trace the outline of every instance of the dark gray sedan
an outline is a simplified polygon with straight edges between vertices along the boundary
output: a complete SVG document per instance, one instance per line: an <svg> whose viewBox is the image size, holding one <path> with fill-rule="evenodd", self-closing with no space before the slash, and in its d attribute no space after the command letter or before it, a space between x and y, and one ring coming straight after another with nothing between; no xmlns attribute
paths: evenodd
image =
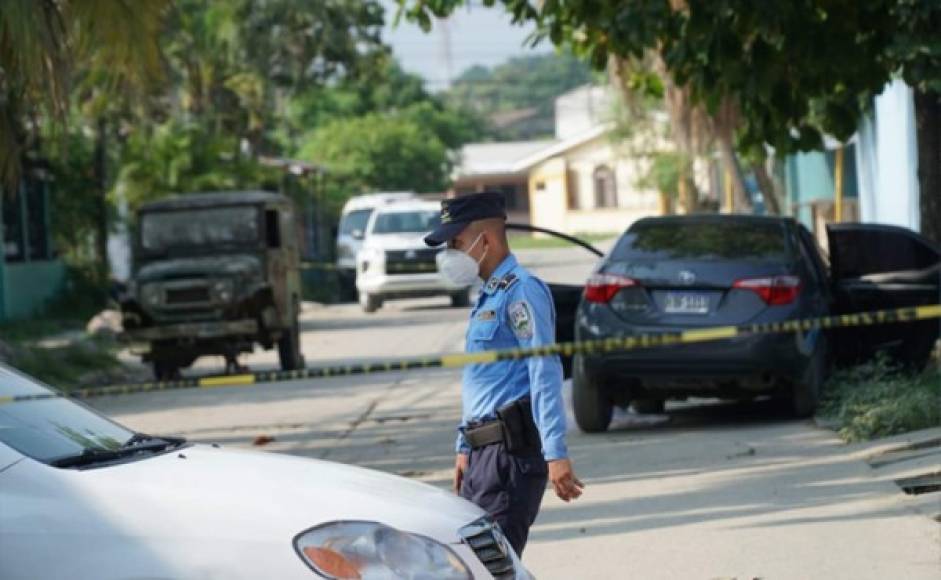
<svg viewBox="0 0 941 580"><path fill-rule="evenodd" d="M937 303L940 251L927 240L904 228L866 224L841 224L827 228L833 263L804 226L789 218L707 215L642 219L631 226L601 261L586 286L551 285L558 313L558 341L587 340L652 333L672 333L706 327L783 321L801 318ZM870 357L875 350L885 350L915 367L924 364L938 336L938 321L926 321L914 324L882 326L828 333L818 331L745 336L720 341L575 357L572 366L575 419L583 431L607 430L615 405L649 413L662 412L666 400L697 396L744 400L769 395L785 400L794 414L805 417L813 413L831 363Z"/></svg>

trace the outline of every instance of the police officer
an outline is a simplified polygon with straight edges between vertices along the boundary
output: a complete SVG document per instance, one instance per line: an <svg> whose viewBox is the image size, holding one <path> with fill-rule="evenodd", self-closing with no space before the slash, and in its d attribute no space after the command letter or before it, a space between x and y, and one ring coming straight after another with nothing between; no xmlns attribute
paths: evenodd
<svg viewBox="0 0 941 580"><path fill-rule="evenodd" d="M457 438L454 488L456 493L480 506L494 518L517 553L522 553L549 479L557 496L567 502L581 496L583 485L574 474L565 443L566 423L562 394L562 368L558 355L471 365L464 367L462 382L463 415ZM441 225L424 239L429 246L448 245L437 257L439 271L456 285L469 286L481 278L484 282L466 333L466 351L470 353L498 349L545 346L555 342L555 312L551 294L544 283L524 269L509 250L505 227L504 195L497 192L484 192L442 201Z"/></svg>

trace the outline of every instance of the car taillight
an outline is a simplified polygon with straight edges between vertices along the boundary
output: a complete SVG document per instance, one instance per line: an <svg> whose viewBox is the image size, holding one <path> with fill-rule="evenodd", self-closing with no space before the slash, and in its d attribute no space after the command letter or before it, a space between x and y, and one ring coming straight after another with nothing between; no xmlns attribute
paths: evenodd
<svg viewBox="0 0 941 580"><path fill-rule="evenodd" d="M744 289L752 291L759 295L767 305L783 305L791 303L796 299L801 289L801 280L795 276L776 276L772 277L752 278L739 280L732 284L734 288Z"/></svg>
<svg viewBox="0 0 941 580"><path fill-rule="evenodd" d="M589 278L584 291L585 299L594 303L608 303L621 289L638 285L636 281L630 278L611 274L595 274Z"/></svg>

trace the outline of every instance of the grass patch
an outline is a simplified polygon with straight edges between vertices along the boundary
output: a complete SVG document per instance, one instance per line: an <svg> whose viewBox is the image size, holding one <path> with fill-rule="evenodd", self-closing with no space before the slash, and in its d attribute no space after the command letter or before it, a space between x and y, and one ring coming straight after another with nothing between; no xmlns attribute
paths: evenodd
<svg viewBox="0 0 941 580"><path fill-rule="evenodd" d="M118 346L112 341L105 339L96 339L88 338L53 347L44 347L29 343L9 344L11 359L9 363L15 368L65 392L80 386L90 374L113 370L121 365L117 357Z"/></svg>
<svg viewBox="0 0 941 580"><path fill-rule="evenodd" d="M41 318L0 323L0 340L12 342L30 342L58 334L71 331L83 331L85 326L85 321L80 318Z"/></svg>
<svg viewBox="0 0 941 580"><path fill-rule="evenodd" d="M511 235L509 238L509 245L512 250L530 249L542 249L572 247L574 248L579 247L574 244L563 239L551 236L534 236L524 234L520 235ZM591 244L611 239L616 237L620 234L612 233L603 234L593 233L586 234L576 234L573 236Z"/></svg>
<svg viewBox="0 0 941 580"><path fill-rule="evenodd" d="M929 369L917 374L893 365L883 356L874 361L837 372L827 383L818 415L826 419L835 420L839 426L839 434L845 440L850 442L863 441L923 429L941 426L941 370L933 363Z"/></svg>

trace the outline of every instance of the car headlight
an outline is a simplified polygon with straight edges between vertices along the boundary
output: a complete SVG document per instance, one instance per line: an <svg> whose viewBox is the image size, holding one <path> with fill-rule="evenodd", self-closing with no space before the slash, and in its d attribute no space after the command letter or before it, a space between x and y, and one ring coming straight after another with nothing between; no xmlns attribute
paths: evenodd
<svg viewBox="0 0 941 580"><path fill-rule="evenodd" d="M445 545L424 537L400 531L376 522L349 521L328 523L314 528L299 535L294 542L297 551L308 565L316 572L330 579L385 580L399 579L428 580L471 580L470 571L453 551Z"/></svg>
<svg viewBox="0 0 941 580"><path fill-rule="evenodd" d="M146 284L141 287L141 302L146 305L151 306L156 306L160 304L161 300L161 287L157 284Z"/></svg>

